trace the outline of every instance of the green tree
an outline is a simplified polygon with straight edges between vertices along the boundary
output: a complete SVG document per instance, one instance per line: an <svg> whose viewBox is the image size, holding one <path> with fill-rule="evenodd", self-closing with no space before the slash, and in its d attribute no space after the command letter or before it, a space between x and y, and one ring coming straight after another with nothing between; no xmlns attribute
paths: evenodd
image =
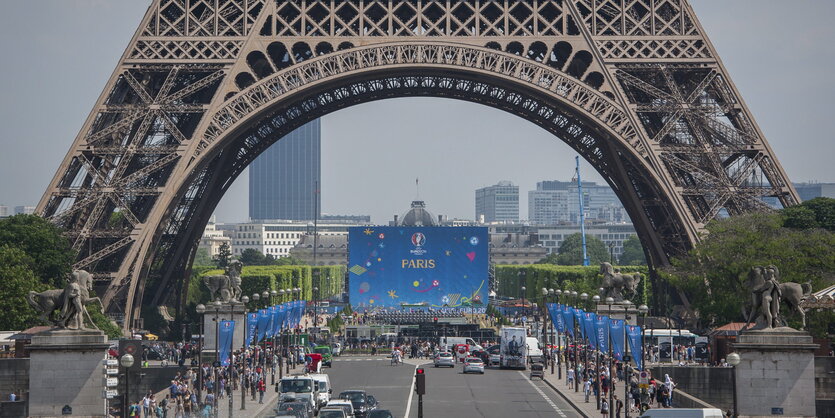
<svg viewBox="0 0 835 418"><path fill-rule="evenodd" d="M32 259L20 249L5 245L0 245L0 296L0 322L6 330L22 330L34 325L38 324L38 313L25 301L29 291L40 291L45 290L47 286L43 285L30 268Z"/></svg>
<svg viewBox="0 0 835 418"><path fill-rule="evenodd" d="M814 217L818 227L826 229L832 232L835 232L835 199L831 198L819 197L803 202L800 207L808 209L814 213ZM784 213L789 212L798 206L789 208L783 210Z"/></svg>
<svg viewBox="0 0 835 418"><path fill-rule="evenodd" d="M632 235L623 242L623 251L619 259L619 264L626 265L647 265L644 251L640 241L636 235Z"/></svg>
<svg viewBox="0 0 835 418"><path fill-rule="evenodd" d="M208 249L204 248L199 248L196 252L192 266L214 266L214 262L209 254Z"/></svg>
<svg viewBox="0 0 835 418"><path fill-rule="evenodd" d="M232 258L230 246L225 242L220 245L218 254L214 258L215 263L218 268L224 268L228 265Z"/></svg>
<svg viewBox="0 0 835 418"><path fill-rule="evenodd" d="M259 251L252 248L248 248L243 250L239 258L242 263L247 266L258 266L267 265L271 264L269 259L268 259Z"/></svg>
<svg viewBox="0 0 835 418"><path fill-rule="evenodd" d="M286 265L308 265L303 260L290 256L286 257L281 257L274 259L273 264L281 266Z"/></svg>
<svg viewBox="0 0 835 418"><path fill-rule="evenodd" d="M19 214L0 221L0 245L6 245L17 248L28 255L29 268L39 280L53 287L64 287L67 275L71 270L71 266L75 259L75 252L72 248L60 229L46 220L36 215Z"/></svg>
<svg viewBox="0 0 835 418"><path fill-rule="evenodd" d="M750 296L745 280L751 267L773 264L779 268L782 282L791 281L801 283L811 281L814 290L818 290L834 283L830 272L835 271L835 233L819 228L801 229L783 227L784 215L779 213L754 213L711 221L706 227L708 233L688 254L672 259L673 269L665 275L675 286L684 291L705 326L720 326L728 322L743 320ZM819 322L809 318L818 314L810 311L807 315L810 331L817 335L824 335L827 330L814 324ZM798 326L798 317L788 314L792 326Z"/></svg>
<svg viewBox="0 0 835 418"><path fill-rule="evenodd" d="M816 228L820 226L816 218L815 212L807 207L801 206L787 207L782 211L784 218L783 224L785 227L797 229L805 229Z"/></svg>
<svg viewBox="0 0 835 418"><path fill-rule="evenodd" d="M537 262L537 264L558 264L558 253L554 252L549 254L545 257Z"/></svg>
<svg viewBox="0 0 835 418"><path fill-rule="evenodd" d="M582 235L579 233L568 235L560 246L557 259L557 264L564 265L583 265ZM595 237L586 235L586 241L587 253L590 260L590 265L596 265L610 260L610 254L608 249L604 243L599 239Z"/></svg>

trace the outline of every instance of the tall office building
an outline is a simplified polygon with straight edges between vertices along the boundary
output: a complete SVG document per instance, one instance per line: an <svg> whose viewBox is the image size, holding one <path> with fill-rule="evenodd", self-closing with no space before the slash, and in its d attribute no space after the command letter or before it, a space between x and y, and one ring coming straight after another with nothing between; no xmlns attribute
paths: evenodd
<svg viewBox="0 0 835 418"><path fill-rule="evenodd" d="M249 217L254 220L312 220L321 213L321 199L316 198L317 181L321 190L321 128L320 119L316 119L292 132L274 144L254 160L249 169Z"/></svg>
<svg viewBox="0 0 835 418"><path fill-rule="evenodd" d="M529 211L528 218L533 224L542 225L554 225L566 223L579 224L579 209L577 182L549 181L537 182L537 189L528 192L529 204ZM584 181L582 185L584 213L587 219L596 219L611 223L626 223L630 222L625 210L613 190L607 185L599 185L594 182L588 182Z"/></svg>
<svg viewBox="0 0 835 418"><path fill-rule="evenodd" d="M500 181L498 184L475 190L475 213L476 221L482 221L486 223L509 221L519 221L519 188L508 181Z"/></svg>

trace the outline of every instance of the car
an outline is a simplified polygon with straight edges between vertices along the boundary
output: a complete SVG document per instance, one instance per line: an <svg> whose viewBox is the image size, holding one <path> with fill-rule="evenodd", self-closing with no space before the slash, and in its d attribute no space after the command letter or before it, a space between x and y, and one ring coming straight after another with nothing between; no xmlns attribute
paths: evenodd
<svg viewBox="0 0 835 418"><path fill-rule="evenodd" d="M479 358L475 357L469 357L465 359L463 373L477 373L484 374L485 370L485 366L483 361Z"/></svg>
<svg viewBox="0 0 835 418"><path fill-rule="evenodd" d="M321 373L323 374L310 374L310 376L316 383L316 390L318 394L317 401L317 407L321 408L329 402L331 397L332 391L328 374Z"/></svg>
<svg viewBox="0 0 835 418"><path fill-rule="evenodd" d="M328 367L332 367L332 356L331 347L322 345L324 346L318 346L314 347L313 352L322 355L322 361L323 365Z"/></svg>
<svg viewBox="0 0 835 418"><path fill-rule="evenodd" d="M354 418L354 413L353 404L347 400L337 399L329 401L325 407L325 409L339 408L343 409L346 413L347 417Z"/></svg>
<svg viewBox="0 0 835 418"><path fill-rule="evenodd" d="M296 414L298 417L301 413L305 414L300 416L309 417L314 417L314 411L308 402L300 401L293 401L291 402L281 402L278 407L277 411L279 415L282 414Z"/></svg>
<svg viewBox="0 0 835 418"><path fill-rule="evenodd" d="M371 411L377 408L378 404L377 400L372 395L368 395L365 390L348 390L340 393L338 398L350 401L354 409L355 416L360 417L365 417Z"/></svg>
<svg viewBox="0 0 835 418"><path fill-rule="evenodd" d="M277 383L280 394L279 399L280 402L291 401L304 401L309 403L311 409L315 409L318 405L319 397L316 381L309 375L299 375L297 376L286 376Z"/></svg>
<svg viewBox="0 0 835 418"><path fill-rule="evenodd" d="M493 345L486 350L488 354L488 359L487 364L490 366L497 366L501 364L501 356L500 351L501 345Z"/></svg>
<svg viewBox="0 0 835 418"><path fill-rule="evenodd" d="M387 410L375 410L373 411L372 411L368 414L368 418L394 418L394 417L391 411Z"/></svg>
<svg viewBox="0 0 835 418"><path fill-rule="evenodd" d="M318 418L348 418L348 416L343 408L324 408L319 411Z"/></svg>
<svg viewBox="0 0 835 418"><path fill-rule="evenodd" d="M434 361L434 367L448 366L449 367L455 367L455 360L453 355L449 352L440 352L435 356Z"/></svg>

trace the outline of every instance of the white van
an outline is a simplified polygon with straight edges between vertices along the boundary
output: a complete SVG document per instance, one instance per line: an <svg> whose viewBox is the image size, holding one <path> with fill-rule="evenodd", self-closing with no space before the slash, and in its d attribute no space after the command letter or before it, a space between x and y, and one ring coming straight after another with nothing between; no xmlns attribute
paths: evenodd
<svg viewBox="0 0 835 418"><path fill-rule="evenodd" d="M457 344L466 344L470 346L470 351L477 350L483 350L483 347L476 343L472 338L464 337L440 337L440 343L441 351L450 351L453 346Z"/></svg>
<svg viewBox="0 0 835 418"><path fill-rule="evenodd" d="M539 342L535 337L526 337L526 341L528 357L528 360L530 363L541 362L543 361L543 354L542 347Z"/></svg>
<svg viewBox="0 0 835 418"><path fill-rule="evenodd" d="M327 374L322 373L320 374L312 374L308 375L316 382L316 389L318 393L318 409L324 406L330 401L332 392L332 388Z"/></svg>
<svg viewBox="0 0 835 418"><path fill-rule="evenodd" d="M661 408L657 409L650 409L644 412L644 414L640 417L665 418L723 418L724 415L720 409L712 408L697 409L679 408Z"/></svg>
<svg viewBox="0 0 835 418"><path fill-rule="evenodd" d="M308 402L314 411L318 410L318 402L319 396L316 382L308 375L296 375L294 376L286 376L280 380L277 384L280 394L278 404L284 401L295 400L301 400L304 402Z"/></svg>

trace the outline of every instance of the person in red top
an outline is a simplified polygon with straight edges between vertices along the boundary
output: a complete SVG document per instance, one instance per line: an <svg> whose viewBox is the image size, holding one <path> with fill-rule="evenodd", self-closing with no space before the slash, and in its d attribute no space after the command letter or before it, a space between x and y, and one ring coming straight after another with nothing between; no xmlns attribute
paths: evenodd
<svg viewBox="0 0 835 418"><path fill-rule="evenodd" d="M264 397L266 390L266 386L263 378L260 378L258 382L257 386L259 394L259 404L263 404Z"/></svg>

